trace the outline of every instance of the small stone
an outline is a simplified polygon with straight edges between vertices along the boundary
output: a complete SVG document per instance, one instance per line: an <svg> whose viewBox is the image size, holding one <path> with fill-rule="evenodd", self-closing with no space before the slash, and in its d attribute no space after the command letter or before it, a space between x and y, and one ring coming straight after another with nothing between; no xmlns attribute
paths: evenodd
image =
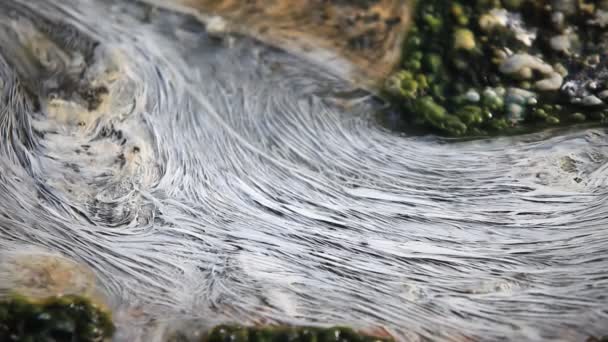
<svg viewBox="0 0 608 342"><path fill-rule="evenodd" d="M523 67L525 68L521 68L517 74L521 79L530 79L533 77L533 73L532 69L528 67Z"/></svg>
<svg viewBox="0 0 608 342"><path fill-rule="evenodd" d="M478 22L479 26L482 30L487 32L497 26L504 27L508 24L508 11L504 9L493 9L488 13L481 15Z"/></svg>
<svg viewBox="0 0 608 342"><path fill-rule="evenodd" d="M474 49L476 45L475 41L475 37L472 31L466 29L458 28L454 33L454 48L458 50L460 49L465 50L470 50Z"/></svg>
<svg viewBox="0 0 608 342"><path fill-rule="evenodd" d="M519 87L526 90L530 90L532 88L532 84L528 81L523 81L519 83Z"/></svg>
<svg viewBox="0 0 608 342"><path fill-rule="evenodd" d="M552 49L559 52L567 53L569 52L571 48L571 44L569 36L566 34L561 34L563 35L558 35L551 38L550 40L550 44Z"/></svg>
<svg viewBox="0 0 608 342"><path fill-rule="evenodd" d="M478 92L473 89L470 89L465 95L465 99L470 102L479 102L480 100L480 96Z"/></svg>
<svg viewBox="0 0 608 342"><path fill-rule="evenodd" d="M548 75L548 77L542 80L535 83L536 90L537 89L543 91L554 91L560 89L561 86L563 82L563 76L556 72L553 72Z"/></svg>
<svg viewBox="0 0 608 342"><path fill-rule="evenodd" d="M596 66L600 63L601 59L599 55L597 54L592 54L586 60L587 65Z"/></svg>
<svg viewBox="0 0 608 342"><path fill-rule="evenodd" d="M584 122L586 120L586 116L582 113L578 112L573 114L569 117L574 121L579 122Z"/></svg>
<svg viewBox="0 0 608 342"><path fill-rule="evenodd" d="M603 104L603 101L601 100L597 97L593 95L591 95L584 97L582 100L582 104L586 106L595 106Z"/></svg>
<svg viewBox="0 0 608 342"><path fill-rule="evenodd" d="M539 109L534 110L533 114L537 117L542 118L546 118L548 117L548 113L543 109L541 108L537 108Z"/></svg>
<svg viewBox="0 0 608 342"><path fill-rule="evenodd" d="M526 105L529 99L533 98L537 95L535 93L524 89L512 87L513 88L509 88L505 97L505 102L509 104L513 103L522 106Z"/></svg>
<svg viewBox="0 0 608 342"><path fill-rule="evenodd" d="M493 111L500 110L504 108L504 101L502 97L498 95L496 91L494 89L490 88L486 88L483 92L482 102L484 106L488 109Z"/></svg>
<svg viewBox="0 0 608 342"><path fill-rule="evenodd" d="M604 90L602 91L598 94L599 98L604 99L608 99L608 90Z"/></svg>
<svg viewBox="0 0 608 342"><path fill-rule="evenodd" d="M523 120L524 112L524 107L514 103L510 103L512 104L507 105L506 112L507 112L507 116L511 122L519 122Z"/></svg>
<svg viewBox="0 0 608 342"><path fill-rule="evenodd" d="M553 116L548 116L545 120L548 124L555 125L559 124L560 122L560 121L557 117Z"/></svg>
<svg viewBox="0 0 608 342"><path fill-rule="evenodd" d="M217 16L213 16L208 20L206 29L207 29L208 34L212 36L220 36L227 32L227 22L221 17Z"/></svg>
<svg viewBox="0 0 608 342"><path fill-rule="evenodd" d="M551 19L553 24L556 29L560 31L563 30L564 26L565 17L563 13L558 11L553 13Z"/></svg>
<svg viewBox="0 0 608 342"><path fill-rule="evenodd" d="M491 88L486 88L485 90L484 88L483 96L489 98L493 98L498 97L498 95L495 90L494 90Z"/></svg>
<svg viewBox="0 0 608 342"><path fill-rule="evenodd" d="M596 81L591 81L586 85L587 89L594 90L596 90L598 87L598 85Z"/></svg>
<svg viewBox="0 0 608 342"><path fill-rule="evenodd" d="M506 98L506 102L509 104L514 104L521 105L525 104L527 100L523 97L519 95L511 94L509 94Z"/></svg>

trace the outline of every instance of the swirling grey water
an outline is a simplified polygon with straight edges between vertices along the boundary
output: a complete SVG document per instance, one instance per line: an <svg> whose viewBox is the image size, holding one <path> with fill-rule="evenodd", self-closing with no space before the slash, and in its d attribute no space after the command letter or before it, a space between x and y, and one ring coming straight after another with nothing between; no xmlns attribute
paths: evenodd
<svg viewBox="0 0 608 342"><path fill-rule="evenodd" d="M21 254L61 255L92 268L113 312L118 328L117 341L161 339L163 328L191 320L210 325L222 322L276 322L292 324L341 324L362 328L384 327L400 340L436 339L441 340L578 340L608 333L608 137L604 128L580 129L469 141L451 141L429 136L411 136L384 129L374 117L380 103L320 67L243 37L220 39L206 35L204 25L191 16L163 10L153 14L145 4L115 0L6 0L0 2L0 267L0 289L13 285L10 264Z"/></svg>

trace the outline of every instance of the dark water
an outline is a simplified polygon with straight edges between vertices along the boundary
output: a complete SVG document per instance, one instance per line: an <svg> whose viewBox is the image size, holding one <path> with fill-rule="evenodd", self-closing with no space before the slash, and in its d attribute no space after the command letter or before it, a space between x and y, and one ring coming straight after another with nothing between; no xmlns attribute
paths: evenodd
<svg viewBox="0 0 608 342"><path fill-rule="evenodd" d="M195 18L164 11L153 11L133 2L80 0L0 1L0 288L11 288L18 280L12 265L27 253L60 254L92 268L120 326L117 340L149 340L177 322L196 318L204 326L226 321L310 324L343 324L366 329L383 326L401 340L479 337L483 340L580 340L589 334L608 334L608 243L607 134L602 128L460 142L391 133L376 123L377 103L365 95L347 99L336 94L352 91L348 84L303 61L244 38L210 39Z"/></svg>

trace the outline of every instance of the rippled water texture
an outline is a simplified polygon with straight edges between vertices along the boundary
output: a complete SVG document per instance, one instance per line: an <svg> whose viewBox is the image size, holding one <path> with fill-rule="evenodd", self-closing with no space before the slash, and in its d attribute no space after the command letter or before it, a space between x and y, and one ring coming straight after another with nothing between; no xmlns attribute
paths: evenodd
<svg viewBox="0 0 608 342"><path fill-rule="evenodd" d="M608 332L608 286L607 135L603 128L467 142L449 142L430 137L399 136L375 124L374 101L355 92L345 97L350 85L301 60L243 38L219 40L206 37L203 26L190 17L162 11L154 13L133 2L77 0L21 0L0 2L0 252L3 264L32 249L61 254L93 268L119 323L118 340L130 341L148 331L143 325L159 327L174 320L201 318L204 325L226 321L343 324L369 329L384 326L399 339L480 337L484 340L538 340L555 337L571 340ZM11 276L5 272L0 280L7 287Z"/></svg>

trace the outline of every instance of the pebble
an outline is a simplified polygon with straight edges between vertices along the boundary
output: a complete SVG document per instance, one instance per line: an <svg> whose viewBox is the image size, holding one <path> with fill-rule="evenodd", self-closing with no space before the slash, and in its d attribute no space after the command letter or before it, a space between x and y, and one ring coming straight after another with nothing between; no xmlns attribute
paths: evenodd
<svg viewBox="0 0 608 342"><path fill-rule="evenodd" d="M558 35L551 38L550 41L551 48L556 51L567 53L569 52L571 48L571 44L569 35L565 34L561 34L563 35Z"/></svg>
<svg viewBox="0 0 608 342"><path fill-rule="evenodd" d="M571 119L574 121L583 122L586 120L586 116L582 113L578 112L571 115Z"/></svg>
<svg viewBox="0 0 608 342"><path fill-rule="evenodd" d="M552 23L553 23L555 28L560 31L563 30L564 26L565 18L564 14L561 12L557 11L552 14L552 19L551 17Z"/></svg>
<svg viewBox="0 0 608 342"><path fill-rule="evenodd" d="M457 29L454 34L454 49L470 50L474 49L476 45L475 38L473 32L467 29Z"/></svg>
<svg viewBox="0 0 608 342"><path fill-rule="evenodd" d="M486 97L490 98L494 98L498 97L498 95L495 90L494 90L490 88L486 88L485 90L484 88L483 96Z"/></svg>
<svg viewBox="0 0 608 342"><path fill-rule="evenodd" d="M597 95L602 99L608 99L608 90L604 90L602 91Z"/></svg>
<svg viewBox="0 0 608 342"><path fill-rule="evenodd" d="M556 125L560 123L560 121L557 117L553 116L549 116L544 120L549 124Z"/></svg>
<svg viewBox="0 0 608 342"><path fill-rule="evenodd" d="M588 95L582 99L582 104L586 106L595 106L603 104L603 103L604 102L594 95Z"/></svg>
<svg viewBox="0 0 608 342"><path fill-rule="evenodd" d="M208 20L206 28L209 35L214 36L220 36L226 33L228 24L227 23L222 17L217 16L213 16Z"/></svg>
<svg viewBox="0 0 608 342"><path fill-rule="evenodd" d="M498 96L503 97L504 97L506 93L506 89L503 87L499 87L501 86L494 88L494 90Z"/></svg>
<svg viewBox="0 0 608 342"><path fill-rule="evenodd" d="M555 72L550 73L547 78L544 79L535 83L535 87L539 90L544 91L551 91L560 89L561 86L564 80L562 75L557 72L553 71Z"/></svg>
<svg viewBox="0 0 608 342"><path fill-rule="evenodd" d="M465 99L470 102L479 102L480 100L480 94L476 91L474 89L470 89L465 95Z"/></svg>
<svg viewBox="0 0 608 342"><path fill-rule="evenodd" d="M506 94L505 101L508 103L515 103L521 105L525 105L530 98L534 98L536 95L535 93L524 89L512 87L508 89Z"/></svg>
<svg viewBox="0 0 608 342"><path fill-rule="evenodd" d="M506 109L507 115L510 121L515 122L519 122L523 120L523 116L525 109L524 107L520 105L515 103L512 103L507 105Z"/></svg>

